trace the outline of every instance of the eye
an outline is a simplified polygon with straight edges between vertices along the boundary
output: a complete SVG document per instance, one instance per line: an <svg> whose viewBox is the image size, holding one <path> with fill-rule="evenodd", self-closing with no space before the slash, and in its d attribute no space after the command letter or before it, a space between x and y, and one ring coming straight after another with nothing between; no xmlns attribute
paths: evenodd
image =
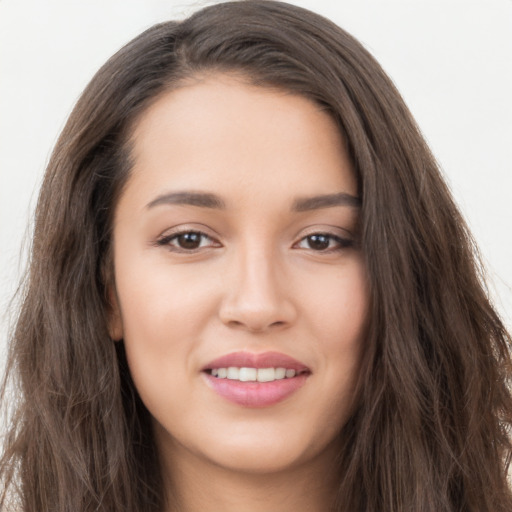
<svg viewBox="0 0 512 512"><path fill-rule="evenodd" d="M173 250L179 252L191 252L208 247L218 247L221 245L205 233L198 231L181 231L183 232L174 233L164 236L157 241L157 245L162 246L168 246L170 250Z"/></svg>
<svg viewBox="0 0 512 512"><path fill-rule="evenodd" d="M353 246L355 244L352 240L339 237L339 236L327 233L314 233L303 238L298 242L297 247L303 249L310 249L319 252L329 252L339 250Z"/></svg>

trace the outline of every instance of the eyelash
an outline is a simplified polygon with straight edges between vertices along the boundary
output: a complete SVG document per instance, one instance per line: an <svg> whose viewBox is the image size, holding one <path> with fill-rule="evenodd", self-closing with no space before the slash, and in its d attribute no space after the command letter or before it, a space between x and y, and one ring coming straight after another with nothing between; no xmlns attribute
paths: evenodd
<svg viewBox="0 0 512 512"><path fill-rule="evenodd" d="M197 230L185 230L162 236L156 242L156 246L167 246L171 251L176 252L190 254L198 252L205 247L200 246L205 239L211 239L214 243L206 247L219 247L222 245L205 233ZM322 237L327 239L328 247L317 250L309 246L304 248L320 253L331 253L341 251L349 248L354 247L355 243L352 239L340 237L331 233L321 232L316 232L307 235L300 239L294 246L295 247L304 242L310 244L314 237ZM191 248L186 248L173 245L173 242L187 235L195 235L200 237L199 247ZM329 247L332 241L335 243L336 247Z"/></svg>
<svg viewBox="0 0 512 512"><path fill-rule="evenodd" d="M200 246L196 248L190 249L172 245L173 241L178 239L187 235L197 235L201 238L200 245L203 240L207 239L214 240L210 236L203 232L195 230L186 230L166 235L165 235L156 241L157 246L167 246L170 250L175 252L192 253L196 252L204 248ZM220 244L217 242L215 243L219 245L212 245L219 248Z"/></svg>
<svg viewBox="0 0 512 512"><path fill-rule="evenodd" d="M332 241L336 243L336 247L328 247L324 249L316 250L311 247L306 248L312 250L315 252L329 253L341 251L345 249L350 248L354 246L354 240L347 238L343 238L339 236L330 233L320 232L309 234L302 238L296 245L306 241L306 243L311 242L313 237L324 238L328 240L328 244L330 245Z"/></svg>

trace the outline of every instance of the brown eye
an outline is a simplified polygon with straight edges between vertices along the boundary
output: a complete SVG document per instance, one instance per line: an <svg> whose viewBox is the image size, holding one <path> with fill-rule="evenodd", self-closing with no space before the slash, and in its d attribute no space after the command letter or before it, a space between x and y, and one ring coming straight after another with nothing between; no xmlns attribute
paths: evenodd
<svg viewBox="0 0 512 512"><path fill-rule="evenodd" d="M351 239L342 238L336 235L327 233L314 233L301 239L297 245L298 248L312 250L318 252L329 252L340 251L346 248L353 247L354 243Z"/></svg>
<svg viewBox="0 0 512 512"><path fill-rule="evenodd" d="M306 237L308 247L314 250L324 250L329 248L331 242L332 236L320 234L310 235L310 236Z"/></svg>
<svg viewBox="0 0 512 512"><path fill-rule="evenodd" d="M164 236L155 243L159 246L164 246L175 252L192 252L201 249L211 247L220 247L219 243L206 234L198 231L185 231L177 233Z"/></svg>
<svg viewBox="0 0 512 512"><path fill-rule="evenodd" d="M201 245L202 240L204 236L203 234L196 232L187 232L176 236L175 241L176 245L183 249L192 250L199 248Z"/></svg>

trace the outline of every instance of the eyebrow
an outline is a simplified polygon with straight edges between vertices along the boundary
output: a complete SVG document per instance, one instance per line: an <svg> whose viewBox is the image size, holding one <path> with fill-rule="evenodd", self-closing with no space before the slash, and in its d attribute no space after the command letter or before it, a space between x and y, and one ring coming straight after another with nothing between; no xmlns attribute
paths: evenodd
<svg viewBox="0 0 512 512"><path fill-rule="evenodd" d="M225 204L223 200L215 194L184 191L182 192L177 192L167 193L160 195L153 200L146 206L148 209L160 205L167 204L188 205L216 209L225 209Z"/></svg>
<svg viewBox="0 0 512 512"><path fill-rule="evenodd" d="M360 208L361 204L361 200L360 198L344 192L340 192L340 193L321 195L296 199L293 204L292 210L298 212L341 206L348 206L356 208Z"/></svg>
<svg viewBox="0 0 512 512"><path fill-rule="evenodd" d="M147 204L146 208L150 209L156 206L169 204L186 205L215 209L225 209L227 204L217 195L210 193L184 191L167 193L160 195ZM348 206L358 208L362 205L360 198L344 192L339 193L313 196L309 197L298 198L293 202L292 211L299 212L341 206Z"/></svg>

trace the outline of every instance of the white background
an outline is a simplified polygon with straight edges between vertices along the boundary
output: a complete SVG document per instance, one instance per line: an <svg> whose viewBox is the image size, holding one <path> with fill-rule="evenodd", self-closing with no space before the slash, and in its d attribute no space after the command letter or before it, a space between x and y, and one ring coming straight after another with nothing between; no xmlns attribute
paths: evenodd
<svg viewBox="0 0 512 512"><path fill-rule="evenodd" d="M492 281L490 291L508 326L512 329L512 99L512 0L304 0L292 2L325 15L353 34L374 54L397 85L417 120L441 165L447 180L479 244ZM52 147L77 97L99 66L124 43L154 23L187 15L199 7L213 2L141 0L0 0L0 365L6 344L8 319L7 307L24 266L22 240L28 245L30 220L42 175Z"/></svg>

